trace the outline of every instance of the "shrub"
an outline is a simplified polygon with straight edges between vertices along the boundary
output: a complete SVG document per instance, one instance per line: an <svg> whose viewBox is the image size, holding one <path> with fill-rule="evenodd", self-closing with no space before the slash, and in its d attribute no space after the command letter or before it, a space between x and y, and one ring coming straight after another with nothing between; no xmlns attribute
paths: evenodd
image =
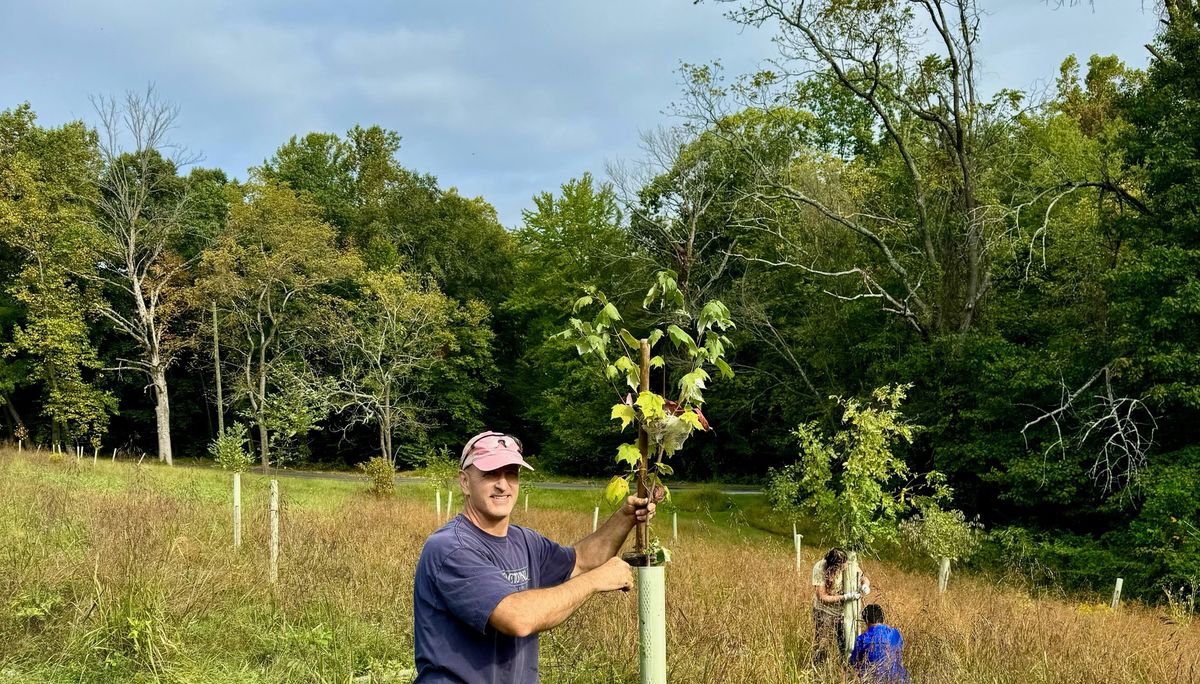
<svg viewBox="0 0 1200 684"><path fill-rule="evenodd" d="M365 475L370 486L370 491L373 495L382 497L394 495L395 489L395 468L389 460L381 456L376 456L364 463L360 463L358 467Z"/></svg>
<svg viewBox="0 0 1200 684"><path fill-rule="evenodd" d="M918 514L901 523L901 535L910 547L921 552L935 560L946 558L956 561L965 560L980 546L982 527L978 522L966 520L964 514L958 510L943 510L935 506L926 505Z"/></svg>
<svg viewBox="0 0 1200 684"><path fill-rule="evenodd" d="M245 425L241 423L235 423L230 427L226 428L219 436L210 443L209 452L218 465L224 469L236 472L243 472L249 469L253 464L253 458L245 448L247 440L247 431Z"/></svg>

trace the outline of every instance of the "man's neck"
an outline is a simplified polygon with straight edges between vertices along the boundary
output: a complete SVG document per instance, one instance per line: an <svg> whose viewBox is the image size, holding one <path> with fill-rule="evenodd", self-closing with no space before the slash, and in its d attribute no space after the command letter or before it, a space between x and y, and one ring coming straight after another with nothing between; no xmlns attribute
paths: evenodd
<svg viewBox="0 0 1200 684"><path fill-rule="evenodd" d="M509 526L509 518L507 517L497 520L489 520L467 505L463 510L463 515L473 524L482 531L493 536L500 537L506 537Z"/></svg>

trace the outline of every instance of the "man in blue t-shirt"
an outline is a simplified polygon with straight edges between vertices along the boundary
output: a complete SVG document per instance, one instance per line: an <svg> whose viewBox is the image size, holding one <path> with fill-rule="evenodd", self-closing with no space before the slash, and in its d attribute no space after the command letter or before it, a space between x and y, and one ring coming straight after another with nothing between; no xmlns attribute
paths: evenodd
<svg viewBox="0 0 1200 684"><path fill-rule="evenodd" d="M903 638L897 629L884 624L884 612L878 604L870 604L865 607L861 616L868 626L866 631L857 637L851 656L850 662L863 680L872 684L910 684L909 675L902 663Z"/></svg>
<svg viewBox="0 0 1200 684"><path fill-rule="evenodd" d="M509 522L518 495L520 467L532 469L523 458L521 442L508 434L488 431L469 439L461 454L459 480L464 499L463 512L429 536L418 561L414 581L414 644L418 683L536 683L538 679L538 634L563 622L595 593L629 589L633 583L630 566L616 555L636 523L649 521L654 516L655 502L631 496L598 530L571 547L564 547L532 531Z"/></svg>

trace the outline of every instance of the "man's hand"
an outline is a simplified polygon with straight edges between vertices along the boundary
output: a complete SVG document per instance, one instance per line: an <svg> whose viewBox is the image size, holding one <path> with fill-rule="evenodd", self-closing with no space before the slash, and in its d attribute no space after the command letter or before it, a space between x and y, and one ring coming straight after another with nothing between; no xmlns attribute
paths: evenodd
<svg viewBox="0 0 1200 684"><path fill-rule="evenodd" d="M655 486L649 497L643 498L632 496L627 497L621 510L622 514L633 517L636 523L647 523L654 517L656 509L656 503L662 501L666 495L663 486L659 485Z"/></svg>
<svg viewBox="0 0 1200 684"><path fill-rule="evenodd" d="M627 591L632 587L632 571L631 566L619 557L614 556L602 565L594 569L588 573L595 583L597 591L605 592L618 590Z"/></svg>

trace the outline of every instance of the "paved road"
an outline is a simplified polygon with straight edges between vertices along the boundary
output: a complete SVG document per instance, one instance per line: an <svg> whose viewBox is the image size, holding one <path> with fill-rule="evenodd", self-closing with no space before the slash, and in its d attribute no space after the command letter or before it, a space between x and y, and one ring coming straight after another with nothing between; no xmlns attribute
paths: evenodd
<svg viewBox="0 0 1200 684"><path fill-rule="evenodd" d="M361 481L364 476L354 473L282 469L272 469L271 474L277 477L285 477L309 479L352 480ZM538 482L536 488L555 490L601 490L605 484L586 482ZM749 486L728 486L721 489L722 493L729 495L745 495L762 493L760 489ZM702 485L679 483L670 486L673 491L683 491L701 489ZM426 478L397 476L395 479L397 483L419 483L424 482ZM253 474L261 473L260 469L256 468L249 471ZM196 465L191 467L205 468L209 466Z"/></svg>

